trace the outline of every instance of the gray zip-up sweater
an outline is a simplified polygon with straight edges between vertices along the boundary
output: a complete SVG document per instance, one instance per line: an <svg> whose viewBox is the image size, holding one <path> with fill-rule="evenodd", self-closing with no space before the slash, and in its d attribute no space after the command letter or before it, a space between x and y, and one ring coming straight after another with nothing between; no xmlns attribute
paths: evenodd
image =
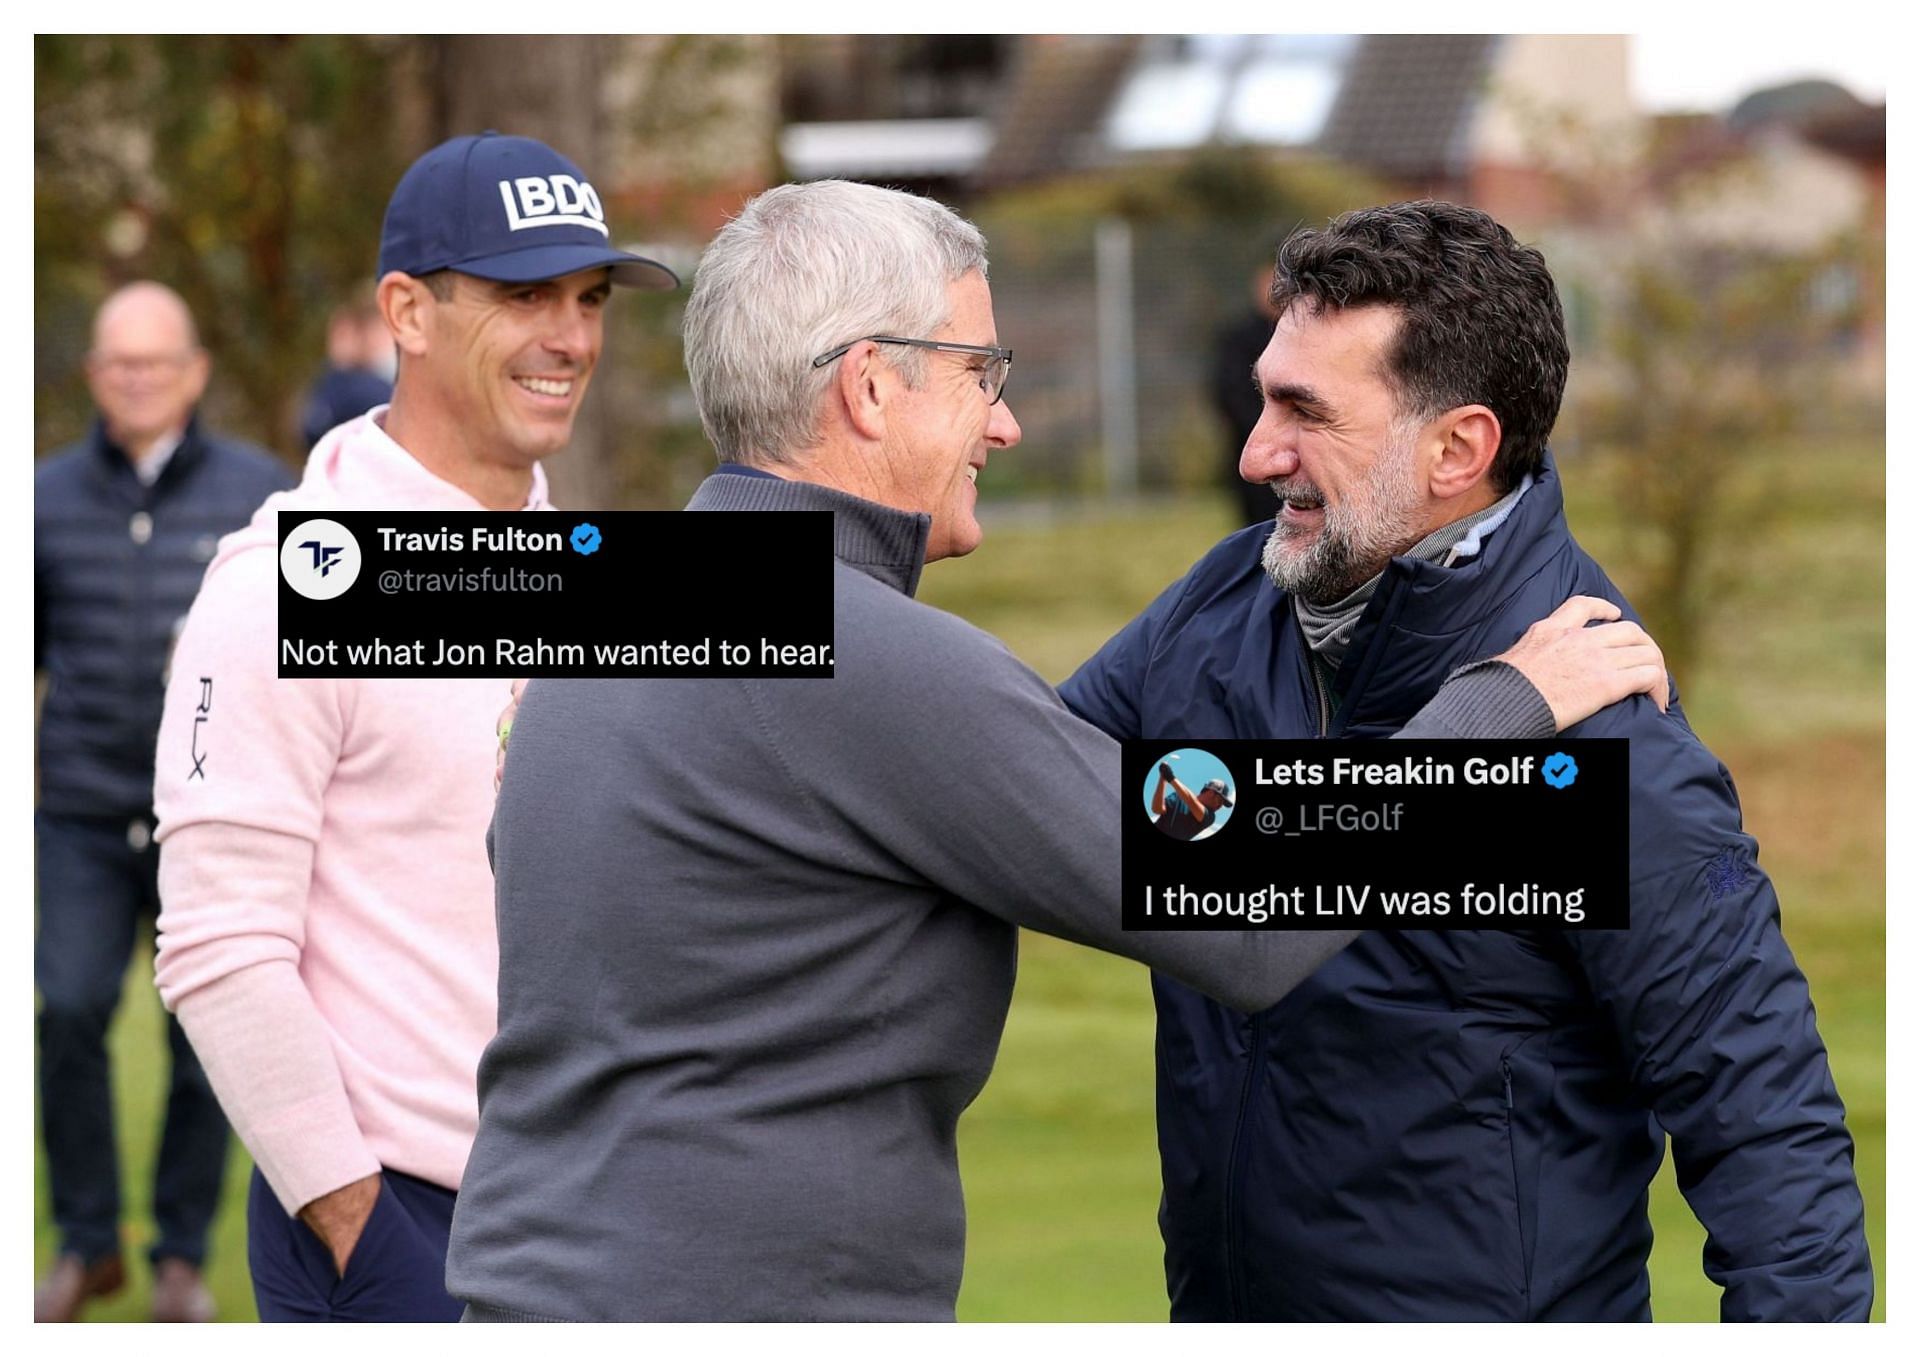
<svg viewBox="0 0 1920 1357"><path fill-rule="evenodd" d="M1119 927L1119 746L1067 712L1050 687L988 634L914 600L929 521L804 483L720 474L702 486L689 509L832 509L835 513L835 677L829 680L535 681L520 708L492 835L501 944L500 1029L479 1066L480 1128L461 1188L447 1270L453 1294L488 1307L574 1320L950 1320L960 1282L965 1230L954 1129L991 1070L1013 989L1018 925L1136 957L1244 1010L1268 1007L1351 938L1349 933L1123 933Z"/></svg>
<svg viewBox="0 0 1920 1357"><path fill-rule="evenodd" d="M1125 932L1119 928L1121 787L1118 745L1068 713L1049 686L986 632L913 600L930 521L809 484L722 473L703 484L689 510L831 509L835 514L835 677L829 680L536 680L524 694L491 835L501 950L499 1031L479 1066L480 1126L454 1215L447 1284L480 1318L600 1320L951 1320L960 1283L965 1224L955 1146L956 1122L989 1076L1012 994L1019 925L1138 959L1244 1011L1270 1007L1354 934Z"/></svg>

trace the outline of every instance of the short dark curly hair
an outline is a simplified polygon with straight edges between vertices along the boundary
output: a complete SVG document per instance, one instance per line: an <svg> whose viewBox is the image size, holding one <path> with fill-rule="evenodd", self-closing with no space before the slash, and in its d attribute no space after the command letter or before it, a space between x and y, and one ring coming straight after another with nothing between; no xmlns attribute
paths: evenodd
<svg viewBox="0 0 1920 1357"><path fill-rule="evenodd" d="M1561 404L1570 358L1561 303L1541 252L1519 244L1508 230L1483 211L1430 199L1365 209L1341 215L1324 228L1297 230L1279 248L1272 299L1280 312L1304 298L1314 309L1383 305L1398 309L1402 321L1385 363L1404 415L1423 419L1464 404L1486 404L1500 421L1502 437L1489 477L1502 494L1539 468Z"/></svg>

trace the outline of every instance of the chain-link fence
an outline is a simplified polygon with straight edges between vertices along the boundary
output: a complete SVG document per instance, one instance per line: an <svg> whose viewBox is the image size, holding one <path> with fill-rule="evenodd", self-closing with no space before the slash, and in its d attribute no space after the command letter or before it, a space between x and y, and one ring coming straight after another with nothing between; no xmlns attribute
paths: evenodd
<svg viewBox="0 0 1920 1357"><path fill-rule="evenodd" d="M990 232L999 335L1016 351L1017 386L1009 394L1025 433L1021 450L994 478L994 492L1128 494L1204 483L1216 475L1232 437L1207 397L1215 337L1225 323L1251 309L1245 244L1225 232L1161 225L1138 227L1110 218L1071 234L1013 227Z"/></svg>

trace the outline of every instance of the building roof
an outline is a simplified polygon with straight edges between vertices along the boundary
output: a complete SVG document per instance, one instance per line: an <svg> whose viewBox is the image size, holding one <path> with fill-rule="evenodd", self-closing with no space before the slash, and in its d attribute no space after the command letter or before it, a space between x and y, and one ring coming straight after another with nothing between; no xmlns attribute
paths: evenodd
<svg viewBox="0 0 1920 1357"><path fill-rule="evenodd" d="M1727 115L1726 122L1737 131L1749 132L1771 124L1785 124L1796 128L1824 118L1860 112L1866 105L1837 82L1820 78L1810 78L1780 84L1753 91L1739 100Z"/></svg>
<svg viewBox="0 0 1920 1357"><path fill-rule="evenodd" d="M995 142L979 171L982 181L994 184L1012 183L1082 167L1092 157L1102 120L1133 60L1139 40L1129 36L1066 35L1027 38L1019 47L995 120Z"/></svg>
<svg viewBox="0 0 1920 1357"><path fill-rule="evenodd" d="M1367 35L1350 59L1344 82L1318 142L1321 152L1391 178L1416 180L1458 176L1466 172L1472 123L1499 45L1497 36L1464 34L1426 35Z"/></svg>
<svg viewBox="0 0 1920 1357"><path fill-rule="evenodd" d="M1803 126L1802 135L1811 143L1863 166L1884 168L1886 151L1886 107L1882 104L1853 110L1837 110L1813 119Z"/></svg>

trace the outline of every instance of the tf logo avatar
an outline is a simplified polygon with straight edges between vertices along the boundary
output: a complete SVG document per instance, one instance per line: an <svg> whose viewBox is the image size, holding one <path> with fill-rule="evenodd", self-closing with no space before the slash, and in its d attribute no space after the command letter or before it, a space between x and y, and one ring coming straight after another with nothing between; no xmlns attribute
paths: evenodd
<svg viewBox="0 0 1920 1357"><path fill-rule="evenodd" d="M280 555L280 568L283 579L299 594L309 599L322 600L339 597L350 588L360 573L362 558L358 543L346 527L331 519L310 519L299 524L285 537Z"/></svg>

